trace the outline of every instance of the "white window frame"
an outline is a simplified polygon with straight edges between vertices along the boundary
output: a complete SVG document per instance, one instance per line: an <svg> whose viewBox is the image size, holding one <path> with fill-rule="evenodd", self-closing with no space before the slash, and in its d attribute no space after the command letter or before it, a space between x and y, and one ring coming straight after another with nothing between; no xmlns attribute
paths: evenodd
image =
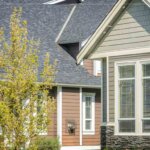
<svg viewBox="0 0 150 150"><path fill-rule="evenodd" d="M93 72L95 76L99 76L97 75L102 73L102 64L101 60L94 60L93 65L93 69L94 67L93 71L95 72ZM100 66L97 64L100 63Z"/></svg>
<svg viewBox="0 0 150 150"><path fill-rule="evenodd" d="M142 60L138 60L126 61L115 62L115 75L114 79L115 83L115 135L132 136L150 136L150 131L149 133L143 132L143 121L142 123L143 117L143 87L142 82L143 78L142 71L142 65L145 64L150 64L150 59L146 59ZM119 76L119 66L123 66L132 65L135 64L135 132L123 133L119 132L119 122L118 124L119 116L119 86L118 82ZM149 117L148 119L150 119Z"/></svg>
<svg viewBox="0 0 150 150"><path fill-rule="evenodd" d="M83 103L83 112L82 110L83 114L83 135L94 135L95 133L95 93L83 93L83 101L82 99ZM92 99L92 119L91 117L92 126L91 130L86 130L85 127L85 120L86 122L85 113L85 97L91 97Z"/></svg>

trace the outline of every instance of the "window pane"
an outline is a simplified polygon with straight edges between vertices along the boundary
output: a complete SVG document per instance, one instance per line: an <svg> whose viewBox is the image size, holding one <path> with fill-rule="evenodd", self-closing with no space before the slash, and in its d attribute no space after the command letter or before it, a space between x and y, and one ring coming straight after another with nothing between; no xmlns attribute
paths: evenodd
<svg viewBox="0 0 150 150"><path fill-rule="evenodd" d="M91 97L86 97L86 107L90 107L91 105Z"/></svg>
<svg viewBox="0 0 150 150"><path fill-rule="evenodd" d="M86 114L85 112L86 116L86 119L91 119L92 115L91 112L91 108L89 107L86 108Z"/></svg>
<svg viewBox="0 0 150 150"><path fill-rule="evenodd" d="M135 77L135 66L131 65L127 65L129 66L119 66L120 79L121 78L131 78Z"/></svg>
<svg viewBox="0 0 150 150"><path fill-rule="evenodd" d="M143 64L143 75L144 77L149 76L150 76L150 64Z"/></svg>
<svg viewBox="0 0 150 150"><path fill-rule="evenodd" d="M143 105L144 109L143 112L144 110L143 114L144 112L144 117L150 117L150 79L144 79L143 82L143 94L144 104L143 102L144 106Z"/></svg>
<svg viewBox="0 0 150 150"><path fill-rule="evenodd" d="M91 121L90 120L86 120L86 130L91 130Z"/></svg>
<svg viewBox="0 0 150 150"><path fill-rule="evenodd" d="M85 111L85 116L86 114L85 118L87 119L91 119L92 115L92 101L91 97L86 97L86 101L85 104L86 102Z"/></svg>
<svg viewBox="0 0 150 150"><path fill-rule="evenodd" d="M125 121L119 121L119 132L135 132L135 121L131 120L127 121L129 120Z"/></svg>
<svg viewBox="0 0 150 150"><path fill-rule="evenodd" d="M134 118L135 114L135 81L133 80L127 80L125 81L120 81L120 118Z"/></svg>
<svg viewBox="0 0 150 150"><path fill-rule="evenodd" d="M143 123L143 132L150 132L150 120L144 120Z"/></svg>

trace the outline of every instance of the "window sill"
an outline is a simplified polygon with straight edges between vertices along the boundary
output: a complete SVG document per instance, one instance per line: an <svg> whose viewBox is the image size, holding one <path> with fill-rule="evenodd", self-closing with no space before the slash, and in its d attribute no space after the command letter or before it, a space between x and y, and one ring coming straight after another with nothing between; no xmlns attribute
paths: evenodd
<svg viewBox="0 0 150 150"><path fill-rule="evenodd" d="M83 131L83 135L95 135L95 131Z"/></svg>

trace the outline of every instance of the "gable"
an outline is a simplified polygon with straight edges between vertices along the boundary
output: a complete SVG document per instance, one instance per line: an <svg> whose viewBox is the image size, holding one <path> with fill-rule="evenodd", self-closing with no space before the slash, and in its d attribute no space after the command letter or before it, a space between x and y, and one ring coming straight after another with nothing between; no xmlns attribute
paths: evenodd
<svg viewBox="0 0 150 150"><path fill-rule="evenodd" d="M119 51L123 51L136 49L146 47L150 47L150 10L145 3L141 0L133 0L126 9L119 17L102 40L97 45L94 52L90 55L90 58L98 58L96 57L101 55L100 54Z"/></svg>

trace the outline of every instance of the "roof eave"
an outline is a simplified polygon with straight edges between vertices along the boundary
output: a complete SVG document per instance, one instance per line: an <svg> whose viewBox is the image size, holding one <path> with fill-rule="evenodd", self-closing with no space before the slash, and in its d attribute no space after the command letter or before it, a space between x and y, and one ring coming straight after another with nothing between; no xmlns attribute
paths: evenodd
<svg viewBox="0 0 150 150"><path fill-rule="evenodd" d="M150 7L150 0L143 0L144 3L149 7Z"/></svg>
<svg viewBox="0 0 150 150"><path fill-rule="evenodd" d="M77 56L77 62L78 64L84 59L88 57L94 48L98 40L99 42L101 38L103 38L104 35L111 25L113 21L118 15L121 10L122 12L122 8L124 8L125 9L127 5L124 5L127 3L132 0L118 0L118 2L117 2L109 13L100 25L95 32L87 42L83 48L82 48L80 52Z"/></svg>
<svg viewBox="0 0 150 150"><path fill-rule="evenodd" d="M56 83L57 86L68 87L76 87L89 88L101 89L101 85L89 85L75 84L68 84L60 83Z"/></svg>

